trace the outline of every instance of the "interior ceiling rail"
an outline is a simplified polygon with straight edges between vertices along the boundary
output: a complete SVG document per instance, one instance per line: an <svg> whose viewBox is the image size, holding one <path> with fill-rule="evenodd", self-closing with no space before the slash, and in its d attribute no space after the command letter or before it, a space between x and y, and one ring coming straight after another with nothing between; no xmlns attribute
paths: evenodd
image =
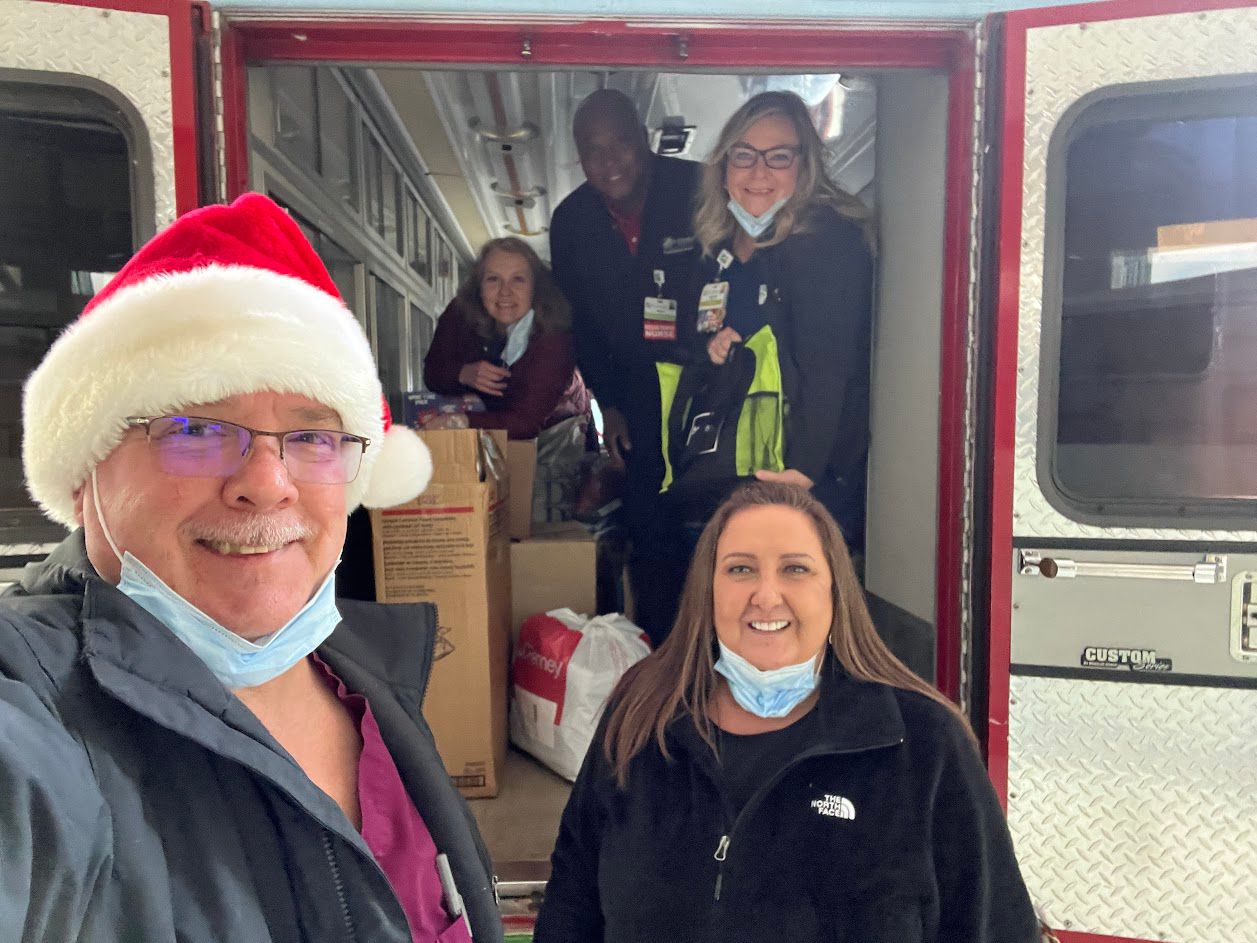
<svg viewBox="0 0 1257 943"><path fill-rule="evenodd" d="M478 118L472 119L472 130L490 151L490 161L501 165L505 180L500 177L489 185L498 196L506 196L511 205L508 215L513 211L514 225L506 224L506 231L524 237L540 236L549 230L542 220L548 219L548 205L542 206L535 192L545 190L530 180L525 184L524 176L533 177L534 162L529 145L541 138L536 124L525 117L519 75L510 73L486 72L482 77L495 127L490 129ZM534 212L539 209L546 211L546 217ZM523 195L531 192L535 194L531 197Z"/></svg>

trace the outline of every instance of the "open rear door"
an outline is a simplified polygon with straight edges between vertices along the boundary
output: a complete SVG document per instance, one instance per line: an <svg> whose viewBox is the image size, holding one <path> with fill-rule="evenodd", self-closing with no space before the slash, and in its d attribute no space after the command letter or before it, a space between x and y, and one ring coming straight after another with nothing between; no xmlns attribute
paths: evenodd
<svg viewBox="0 0 1257 943"><path fill-rule="evenodd" d="M40 362L52 341L145 239L199 201L195 79L196 43L205 41L198 28L205 11L185 0L114 0L108 3L58 3L29 0L0 0L0 351L0 552L0 586L15 579L23 564L39 559L65 532L44 519L25 489L21 459L21 390L28 373Z"/></svg>
<svg viewBox="0 0 1257 943"><path fill-rule="evenodd" d="M1036 904L1063 941L1119 940L1230 943L1257 941L1257 814L1257 369L1257 8L1211 0L1125 1L1011 13L1001 21L1004 80L993 440L989 740L992 777L1003 792L1022 868Z"/></svg>

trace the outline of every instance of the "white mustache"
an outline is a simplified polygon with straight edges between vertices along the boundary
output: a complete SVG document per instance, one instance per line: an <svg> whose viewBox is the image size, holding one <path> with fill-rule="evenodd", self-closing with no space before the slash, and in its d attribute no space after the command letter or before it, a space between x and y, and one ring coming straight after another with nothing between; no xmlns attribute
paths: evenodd
<svg viewBox="0 0 1257 943"><path fill-rule="evenodd" d="M264 516L252 516L242 519L212 524L200 523L186 525L186 531L194 540L222 542L245 546L276 546L310 538L316 535L316 529L306 522L290 520L279 520Z"/></svg>

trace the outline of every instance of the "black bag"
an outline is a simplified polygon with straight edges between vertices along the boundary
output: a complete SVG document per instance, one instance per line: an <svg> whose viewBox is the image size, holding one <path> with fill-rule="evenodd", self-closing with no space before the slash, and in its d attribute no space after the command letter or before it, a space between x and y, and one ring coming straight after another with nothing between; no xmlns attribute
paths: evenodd
<svg viewBox="0 0 1257 943"><path fill-rule="evenodd" d="M757 367L755 354L740 344L733 347L729 361L722 365L714 365L706 358L683 367L669 413L667 448L673 479L664 497L687 522L705 521L739 482L736 460L738 423Z"/></svg>

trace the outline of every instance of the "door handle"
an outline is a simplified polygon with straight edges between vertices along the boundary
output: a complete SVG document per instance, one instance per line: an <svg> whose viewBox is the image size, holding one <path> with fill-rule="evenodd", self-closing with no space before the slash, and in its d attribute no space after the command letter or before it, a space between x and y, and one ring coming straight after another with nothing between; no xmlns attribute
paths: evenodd
<svg viewBox="0 0 1257 943"><path fill-rule="evenodd" d="M1048 556L1038 550L1022 550L1020 554L1020 572L1022 576L1069 579L1089 577L1181 581L1207 585L1222 583L1226 580L1226 555L1207 554L1202 561L1194 564L1151 564L1098 561L1079 561Z"/></svg>

